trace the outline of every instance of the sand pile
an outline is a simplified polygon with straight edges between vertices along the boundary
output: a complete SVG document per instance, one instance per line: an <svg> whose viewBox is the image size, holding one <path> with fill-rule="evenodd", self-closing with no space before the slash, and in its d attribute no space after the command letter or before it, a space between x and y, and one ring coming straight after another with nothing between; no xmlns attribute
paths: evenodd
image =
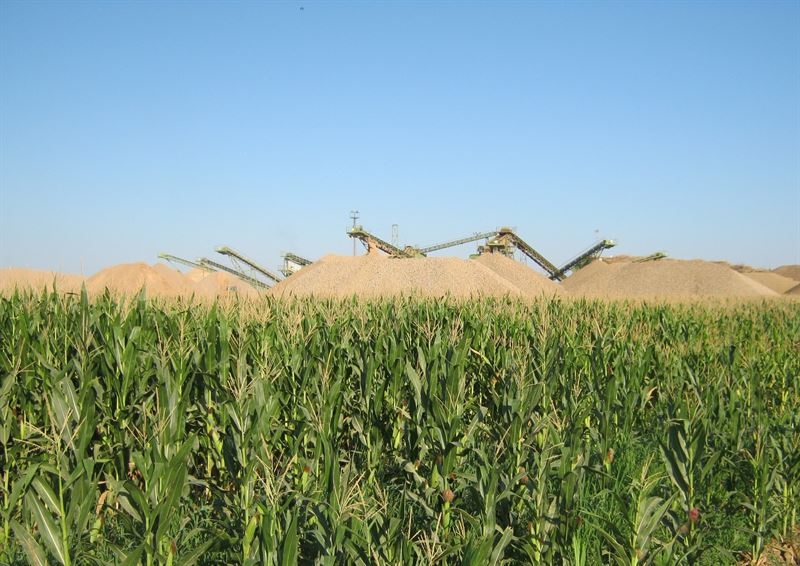
<svg viewBox="0 0 800 566"><path fill-rule="evenodd" d="M538 295L542 293L555 294L561 294L565 293L560 285L520 262L498 253L491 253L478 256L475 261L487 267L506 280L513 284L525 294L532 295Z"/></svg>
<svg viewBox="0 0 800 566"><path fill-rule="evenodd" d="M725 265L697 260L684 260L663 259L656 261L612 263L595 261L565 280L562 284L570 293L593 297L628 298L685 298L708 297L758 297L777 296L776 292Z"/></svg>
<svg viewBox="0 0 800 566"><path fill-rule="evenodd" d="M108 290L115 294L134 295L144 288L149 296L158 297L189 297L208 298L238 296L257 296L259 291L247 283L229 273L197 270L185 274L164 264L149 265L141 263L122 264L102 270L88 278L54 272L28 269L0 269L0 294L10 294L15 288L39 291L45 289L52 290L54 282L57 292L79 292L84 283L90 296L97 296Z"/></svg>
<svg viewBox="0 0 800 566"><path fill-rule="evenodd" d="M464 298L487 296L530 296L533 290L543 293L555 294L560 292L559 287L546 280L539 287L534 283L523 289L480 262L455 258L420 258L394 259L383 256L367 255L356 257L328 255L274 286L268 293L278 296L369 297L405 296L444 297ZM529 271L532 279L536 280L537 274L521 265ZM497 262L501 267L496 269L503 270L502 262Z"/></svg>
<svg viewBox="0 0 800 566"><path fill-rule="evenodd" d="M779 294L783 294L798 285L798 281L774 272L766 271L752 271L748 272L743 272L743 275L765 286Z"/></svg>
<svg viewBox="0 0 800 566"><path fill-rule="evenodd" d="M800 265L784 265L772 270L773 272L783 276L794 280L800 282Z"/></svg>
<svg viewBox="0 0 800 566"><path fill-rule="evenodd" d="M244 296L253 297L258 296L259 291L248 283L229 273L220 271L211 273L200 270L195 270L202 275L194 281L191 272L185 276L188 281L193 281L195 291L198 296L213 298L214 297L221 297Z"/></svg>
<svg viewBox="0 0 800 566"><path fill-rule="evenodd" d="M100 271L88 279L86 283L87 289L91 295L101 294L106 290L125 295L132 295L138 293L143 287L149 296L172 296L191 295L194 290L193 285L182 273L163 264L149 265L140 261L139 263L121 264Z"/></svg>
<svg viewBox="0 0 800 566"><path fill-rule="evenodd" d="M0 269L0 293L5 294L13 293L16 288L22 291L29 290L38 291L55 289L60 292L79 292L85 277L78 275L64 274L51 271L17 268Z"/></svg>
<svg viewBox="0 0 800 566"><path fill-rule="evenodd" d="M149 265L145 263L120 264L101 271L87 280L87 288L91 294L98 294L107 289L115 293L129 295L137 293L144 287L148 296L167 297L188 297L211 298L237 295L244 296L256 296L259 292L250 285L233 275L225 272L211 272L200 270L194 270L186 274L163 264Z"/></svg>

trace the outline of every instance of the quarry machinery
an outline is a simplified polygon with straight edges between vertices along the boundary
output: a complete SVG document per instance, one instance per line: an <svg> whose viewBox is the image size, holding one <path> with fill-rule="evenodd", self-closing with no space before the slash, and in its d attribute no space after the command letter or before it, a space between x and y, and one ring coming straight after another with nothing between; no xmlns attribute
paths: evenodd
<svg viewBox="0 0 800 566"><path fill-rule="evenodd" d="M425 255L431 252L472 242L483 239L488 239L497 236L498 232L496 231L492 231L490 232L476 233L470 236L422 248L413 248L407 247L406 250L414 250L419 255Z"/></svg>
<svg viewBox="0 0 800 566"><path fill-rule="evenodd" d="M160 258L170 262L179 264L193 268L202 270L208 272L214 272L217 270L212 267L200 264L200 263L185 259L169 254L165 253L161 253L157 256Z"/></svg>
<svg viewBox="0 0 800 566"><path fill-rule="evenodd" d="M568 271L582 267L592 259L596 257L606 249L610 249L616 245L615 240L605 239L593 245L558 269L551 277L552 280L560 281L564 279Z"/></svg>
<svg viewBox="0 0 800 566"><path fill-rule="evenodd" d="M207 258L200 258L198 261L199 264L212 268L215 270L219 270L227 272L233 275L257 288L269 288L269 285L242 272L216 262Z"/></svg>
<svg viewBox="0 0 800 566"><path fill-rule="evenodd" d="M636 259L634 263L642 263L646 262L655 261L666 258L667 254L663 252L656 252L647 256Z"/></svg>
<svg viewBox="0 0 800 566"><path fill-rule="evenodd" d="M558 272L558 268L537 251L518 236L514 232L510 227L502 227L496 232L495 236L489 239L485 246L480 246L478 250L481 253L501 253L509 257L513 255L513 249L517 248L524 254L542 268L552 278Z"/></svg>
<svg viewBox="0 0 800 566"><path fill-rule="evenodd" d="M287 277L304 267L312 263L310 260L289 252L283 253L284 264L281 271L285 277Z"/></svg>
<svg viewBox="0 0 800 566"><path fill-rule="evenodd" d="M241 253L227 246L217 247L216 251L231 258L235 261L240 261L268 278L275 283L281 282L281 277L264 267L260 265L253 260Z"/></svg>
<svg viewBox="0 0 800 566"><path fill-rule="evenodd" d="M357 225L347 230L347 234L352 238L356 238L362 241L369 252L374 247L386 253L392 257L402 258L405 257L413 257L419 254L408 250L414 250L411 248L401 249L370 233L363 229L362 225Z"/></svg>
<svg viewBox="0 0 800 566"><path fill-rule="evenodd" d="M348 236L359 239L364 243L368 250L374 247L386 253L392 257L401 258L423 257L432 252L483 239L493 238L499 233L496 231L478 233L462 238L441 243L421 248L410 246L406 246L402 249L381 239L365 230L360 226L356 226L348 230Z"/></svg>

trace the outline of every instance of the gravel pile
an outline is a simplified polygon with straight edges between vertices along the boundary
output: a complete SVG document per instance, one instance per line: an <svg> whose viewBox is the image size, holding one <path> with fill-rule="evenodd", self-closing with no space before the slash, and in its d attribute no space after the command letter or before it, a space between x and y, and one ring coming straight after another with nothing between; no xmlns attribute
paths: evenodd
<svg viewBox="0 0 800 566"><path fill-rule="evenodd" d="M771 271L778 274L795 280L796 281L800 282L800 265L783 265Z"/></svg>
<svg viewBox="0 0 800 566"><path fill-rule="evenodd" d="M87 289L91 295L101 294L107 290L117 294L132 295L137 293L144 287L148 296L174 296L191 295L195 286L180 272L160 263L153 266L140 262L139 263L121 264L100 271L89 278L86 283Z"/></svg>
<svg viewBox="0 0 800 566"><path fill-rule="evenodd" d="M492 253L479 255L474 261L478 262L513 284L525 294L536 296L542 294L565 294L562 286L524 264L501 254Z"/></svg>
<svg viewBox="0 0 800 566"><path fill-rule="evenodd" d="M705 261L663 259L656 261L607 263L603 261L595 261L565 280L562 284L571 294L592 297L625 298L687 298L710 297L757 297L778 296L776 292L727 266Z"/></svg>
<svg viewBox="0 0 800 566"><path fill-rule="evenodd" d="M64 274L51 271L17 268L0 269L0 294L12 294L16 288L21 291L30 290L38 291L55 289L60 292L79 292L85 277L78 275Z"/></svg>
<svg viewBox="0 0 800 566"><path fill-rule="evenodd" d="M365 255L356 257L328 255L274 286L269 293L275 296L367 297L408 296L464 298L494 296L528 296L535 294L560 292L557 286L524 266L519 267L528 271L532 282L522 288L502 275L504 271L518 278L517 267L504 266L502 261L483 262L453 258L409 258L399 259L373 255Z"/></svg>
<svg viewBox="0 0 800 566"><path fill-rule="evenodd" d="M199 296L208 298L242 296L251 297L255 297L259 295L259 290L244 281L233 275L225 272L216 272L210 273L199 270L203 275L194 282L187 273L186 277L189 281L193 281L195 294Z"/></svg>
<svg viewBox="0 0 800 566"><path fill-rule="evenodd" d="M752 271L750 272L744 272L743 275L765 286L779 294L783 294L794 287L798 285L798 281L794 279L784 276L774 272L766 271Z"/></svg>

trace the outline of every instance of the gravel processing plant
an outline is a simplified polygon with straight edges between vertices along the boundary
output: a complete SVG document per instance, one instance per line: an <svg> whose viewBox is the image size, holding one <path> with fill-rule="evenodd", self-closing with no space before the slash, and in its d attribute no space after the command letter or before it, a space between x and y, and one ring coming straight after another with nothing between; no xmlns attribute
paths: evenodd
<svg viewBox="0 0 800 566"><path fill-rule="evenodd" d="M159 258L173 265L137 263L112 266L89 277L43 271L10 268L0 270L0 291L27 288L55 287L64 292L77 291L83 284L92 296L107 290L115 293L132 294L143 288L152 296L192 296L203 299L227 296L256 297L260 295L342 297L418 296L463 298L508 296L533 298L543 295L620 299L667 299L789 297L800 295L800 266L781 266L769 271L715 261L672 259L659 252L645 257L607 255L616 243L611 240L599 240L559 268L509 228L505 227L426 247L398 246L369 232L360 226L353 226L346 234L364 245L365 253L354 257L331 255L312 261L293 253L284 253L281 270L272 270L241 252L226 246L218 247L219 260L204 258L189 260L163 252ZM426 257L430 253L461 245L481 241L469 259L450 257Z"/></svg>

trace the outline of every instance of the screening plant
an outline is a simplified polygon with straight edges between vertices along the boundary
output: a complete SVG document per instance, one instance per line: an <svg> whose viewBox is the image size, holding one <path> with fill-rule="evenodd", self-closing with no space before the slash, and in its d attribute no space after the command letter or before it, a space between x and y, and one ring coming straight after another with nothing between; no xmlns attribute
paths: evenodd
<svg viewBox="0 0 800 566"><path fill-rule="evenodd" d="M378 300L273 300L206 304L133 298L42 293L0 297L0 563L251 564L414 564L418 563L711 564L761 556L768 541L790 535L797 522L800 391L800 309L796 302L718 305L657 305L555 300L432 301L409 298Z"/></svg>

